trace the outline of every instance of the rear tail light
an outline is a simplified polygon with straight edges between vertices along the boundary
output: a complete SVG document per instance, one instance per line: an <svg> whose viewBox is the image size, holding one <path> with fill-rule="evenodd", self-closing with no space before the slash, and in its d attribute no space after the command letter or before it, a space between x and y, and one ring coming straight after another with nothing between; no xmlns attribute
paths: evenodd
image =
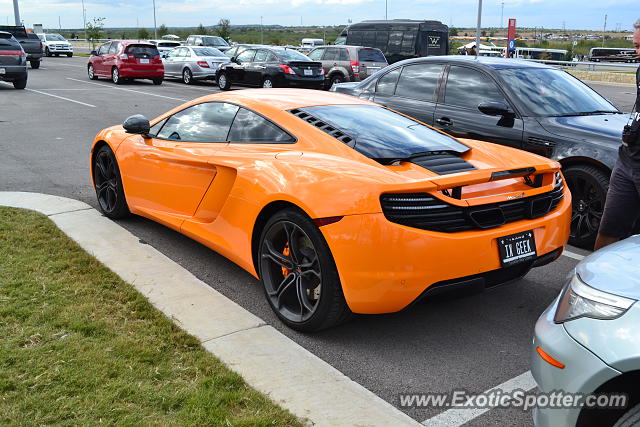
<svg viewBox="0 0 640 427"><path fill-rule="evenodd" d="M125 53L124 53L120 55L120 59L125 60L129 59L129 56Z"/></svg>
<svg viewBox="0 0 640 427"><path fill-rule="evenodd" d="M201 67L202 68L210 68L208 63L205 61L197 61L197 65Z"/></svg>
<svg viewBox="0 0 640 427"><path fill-rule="evenodd" d="M0 56L25 56L25 52L21 50L20 51L14 50L0 50Z"/></svg>
<svg viewBox="0 0 640 427"><path fill-rule="evenodd" d="M43 44L44 43L40 42L40 49L43 50L44 46L43 48Z"/></svg>
<svg viewBox="0 0 640 427"><path fill-rule="evenodd" d="M353 72L356 78L358 77L360 69L360 65L359 61L350 61L350 65Z"/></svg>
<svg viewBox="0 0 640 427"><path fill-rule="evenodd" d="M320 68L320 75L324 75L325 73L324 68Z"/></svg>
<svg viewBox="0 0 640 427"><path fill-rule="evenodd" d="M285 74L294 75L296 74L294 70L289 66L288 65L280 64L279 67L283 70Z"/></svg>

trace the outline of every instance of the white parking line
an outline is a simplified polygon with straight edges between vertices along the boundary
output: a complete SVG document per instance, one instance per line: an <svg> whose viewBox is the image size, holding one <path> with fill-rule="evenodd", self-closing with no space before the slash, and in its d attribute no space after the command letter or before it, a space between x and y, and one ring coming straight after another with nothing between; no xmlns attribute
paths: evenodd
<svg viewBox="0 0 640 427"><path fill-rule="evenodd" d="M68 66L71 67L86 68L86 65L77 65L61 63L56 63L56 65Z"/></svg>
<svg viewBox="0 0 640 427"><path fill-rule="evenodd" d="M431 427L458 427L478 417L492 409L492 408L471 409L463 408L465 409L453 408L445 411L433 417L422 422L423 425ZM518 389L527 391L532 389L537 386L532 376L530 370L526 372L503 383L491 389L485 391L484 393L488 393L492 391L501 390L505 393L508 393Z"/></svg>
<svg viewBox="0 0 640 427"><path fill-rule="evenodd" d="M175 82L165 80L163 84L188 89L204 91L211 93L215 93L219 92L217 86L211 86L210 88L202 87L191 86L184 84L182 84Z"/></svg>
<svg viewBox="0 0 640 427"><path fill-rule="evenodd" d="M116 90L126 91L151 96L168 99L180 101L185 102L189 99L184 99L155 94L136 90L123 88L114 86L111 86L99 83L91 82L83 80L72 78L67 77L66 79L83 83L97 85L102 87L109 88Z"/></svg>
<svg viewBox="0 0 640 427"><path fill-rule="evenodd" d="M24 90L37 93L44 95L49 96L60 99L75 103L89 107L95 108L96 106L94 105L78 101L64 97L56 95L51 94L37 90L27 88Z"/></svg>

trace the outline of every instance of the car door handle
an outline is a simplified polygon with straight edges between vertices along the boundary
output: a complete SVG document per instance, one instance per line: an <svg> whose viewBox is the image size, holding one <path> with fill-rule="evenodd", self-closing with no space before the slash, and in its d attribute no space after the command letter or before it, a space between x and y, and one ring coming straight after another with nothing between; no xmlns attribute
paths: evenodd
<svg viewBox="0 0 640 427"><path fill-rule="evenodd" d="M256 66L257 69L266 69L266 66Z"/></svg>
<svg viewBox="0 0 640 427"><path fill-rule="evenodd" d="M446 117L441 117L443 118L436 119L435 122L440 125L445 126L449 126L453 125L453 123L450 119Z"/></svg>

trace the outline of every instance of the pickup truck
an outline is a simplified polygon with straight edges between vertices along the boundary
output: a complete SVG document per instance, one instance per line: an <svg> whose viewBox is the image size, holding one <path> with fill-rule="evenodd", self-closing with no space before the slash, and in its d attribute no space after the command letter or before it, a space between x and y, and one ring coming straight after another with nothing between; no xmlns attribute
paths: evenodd
<svg viewBox="0 0 640 427"><path fill-rule="evenodd" d="M27 60L33 69L39 68L41 59L43 55L43 45L39 38L36 34L27 32L24 26L0 26L0 31L4 31L12 34L22 47L27 56Z"/></svg>

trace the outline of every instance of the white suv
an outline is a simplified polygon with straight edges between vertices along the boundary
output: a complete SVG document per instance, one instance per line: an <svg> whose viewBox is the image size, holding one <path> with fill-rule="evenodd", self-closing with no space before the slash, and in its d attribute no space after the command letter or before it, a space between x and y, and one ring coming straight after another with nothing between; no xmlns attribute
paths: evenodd
<svg viewBox="0 0 640 427"><path fill-rule="evenodd" d="M63 54L69 57L73 57L73 47L64 37L59 34L51 33L46 34L37 34L43 44L44 50L45 55L49 57L52 56L58 56Z"/></svg>

